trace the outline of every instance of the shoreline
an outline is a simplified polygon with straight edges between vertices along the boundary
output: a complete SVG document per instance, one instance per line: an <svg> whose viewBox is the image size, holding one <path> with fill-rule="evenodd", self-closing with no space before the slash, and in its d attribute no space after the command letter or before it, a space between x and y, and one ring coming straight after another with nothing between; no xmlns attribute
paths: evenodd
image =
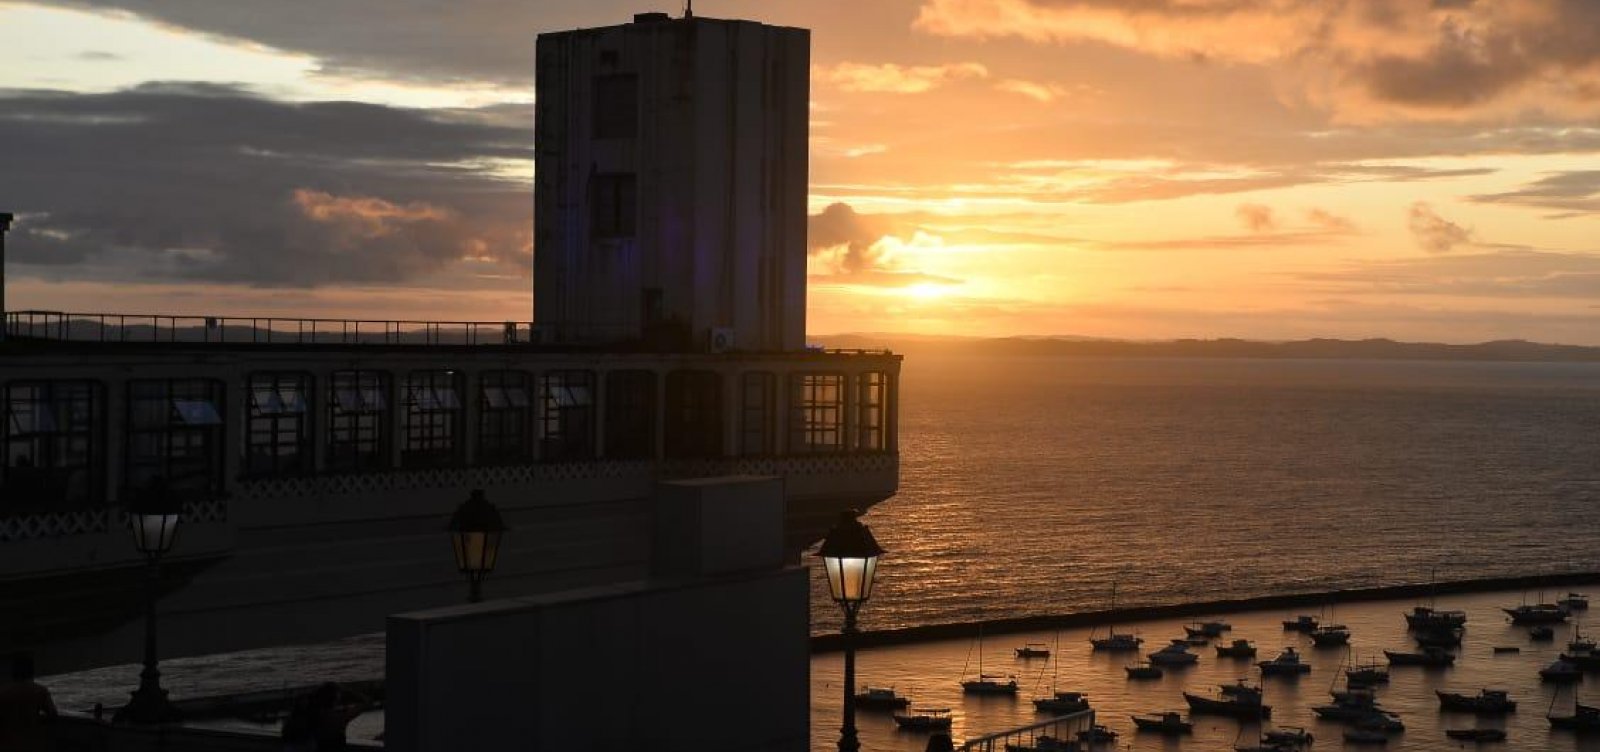
<svg viewBox="0 0 1600 752"><path fill-rule="evenodd" d="M1132 607L1065 614L1023 616L981 621L944 623L859 632L854 640L856 649L971 638L981 624L985 634L1005 634L1093 626L1111 621L1122 622L1323 605L1332 600L1342 602L1383 600L1504 590L1545 588L1600 583L1600 572L1576 572L1550 575L1501 576L1428 583L1383 586ZM842 651L843 639L839 633L810 635L810 652L814 655Z"/></svg>

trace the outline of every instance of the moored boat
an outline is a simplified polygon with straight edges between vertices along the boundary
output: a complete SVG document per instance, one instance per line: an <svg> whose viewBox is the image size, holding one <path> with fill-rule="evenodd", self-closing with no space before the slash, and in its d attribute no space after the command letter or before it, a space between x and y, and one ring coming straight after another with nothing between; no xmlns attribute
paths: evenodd
<svg viewBox="0 0 1600 752"><path fill-rule="evenodd" d="M1160 712L1141 716L1137 715L1131 717L1137 728L1146 731L1156 731L1166 735L1190 734L1193 730L1193 724L1183 719L1181 713L1174 711Z"/></svg>
<svg viewBox="0 0 1600 752"><path fill-rule="evenodd" d="M1543 604L1523 605L1513 608L1502 608L1514 624L1552 624L1566 621L1569 615L1568 609L1557 604L1545 603Z"/></svg>
<svg viewBox="0 0 1600 752"><path fill-rule="evenodd" d="M866 686L855 697L856 706L861 709L898 709L907 707L910 703L909 698L898 695L893 687L886 688Z"/></svg>
<svg viewBox="0 0 1600 752"><path fill-rule="evenodd" d="M1574 714L1567 716L1546 715L1552 728L1573 731L1583 734L1591 734L1600 733L1600 707L1575 704Z"/></svg>
<svg viewBox="0 0 1600 752"><path fill-rule="evenodd" d="M1136 651L1140 649L1144 639L1130 633L1117 633L1113 622L1108 627L1108 633L1106 637L1096 638L1092 631L1089 639L1094 651L1119 652ZM1113 580L1111 596L1111 611L1115 613L1117 592L1117 583Z"/></svg>
<svg viewBox="0 0 1600 752"><path fill-rule="evenodd" d="M1089 729L1079 731L1077 737L1080 743L1092 745L1107 743L1114 743L1118 737L1118 732L1104 725L1096 724Z"/></svg>
<svg viewBox="0 0 1600 752"><path fill-rule="evenodd" d="M1218 657L1245 658L1257 656L1257 649L1255 645L1244 639L1235 639L1228 645L1219 645L1215 647Z"/></svg>
<svg viewBox="0 0 1600 752"><path fill-rule="evenodd" d="M1558 659L1538 671L1542 681L1552 683L1563 684L1580 682L1583 678L1583 671L1573 662L1562 659Z"/></svg>
<svg viewBox="0 0 1600 752"><path fill-rule="evenodd" d="M1573 592L1569 592L1562 598L1557 601L1557 604L1566 608L1569 612L1576 611L1587 610L1589 605L1588 596L1585 594Z"/></svg>
<svg viewBox="0 0 1600 752"><path fill-rule="evenodd" d="M1284 620L1282 624L1285 631L1305 632L1309 633L1318 627L1319 623L1318 616L1301 614L1290 620Z"/></svg>
<svg viewBox="0 0 1600 752"><path fill-rule="evenodd" d="M1004 745L1005 752L1078 752L1078 746L1075 742L1057 738L1047 735L1040 735L1034 739L1031 744L1022 744L1008 743Z"/></svg>
<svg viewBox="0 0 1600 752"><path fill-rule="evenodd" d="M1051 650L1043 643L1028 643L1023 646L1014 648L1014 653L1017 658L1025 659L1036 658L1048 658L1051 654Z"/></svg>
<svg viewBox="0 0 1600 752"><path fill-rule="evenodd" d="M1599 647L1594 639L1583 637L1581 631L1582 626L1581 622L1574 627L1572 638L1567 645L1567 651L1574 653L1589 653L1600 652L1600 645Z"/></svg>
<svg viewBox="0 0 1600 752"><path fill-rule="evenodd" d="M908 712L902 714L898 713L892 716L898 728L910 731L926 731L949 730L953 724L949 708L913 708Z"/></svg>
<svg viewBox="0 0 1600 752"><path fill-rule="evenodd" d="M1441 667L1453 665L1456 659L1455 655L1441 648L1431 646L1422 648L1419 652L1402 652L1386 650L1383 651L1391 666L1396 665L1412 665L1432 667Z"/></svg>
<svg viewBox="0 0 1600 752"><path fill-rule="evenodd" d="M1130 665L1125 667L1128 678L1133 679L1158 679L1163 676L1163 672L1160 667L1148 662Z"/></svg>
<svg viewBox="0 0 1600 752"><path fill-rule="evenodd" d="M1464 611L1456 610L1439 610L1429 606L1415 606L1410 613L1404 614L1409 628L1418 629L1434 627L1453 628L1464 626L1467 620L1467 615Z"/></svg>
<svg viewBox="0 0 1600 752"><path fill-rule="evenodd" d="M1207 621L1203 622L1195 622L1184 626L1185 632L1191 637L1219 637L1225 631L1231 629L1231 625L1222 621Z"/></svg>
<svg viewBox="0 0 1600 752"><path fill-rule="evenodd" d="M1581 670L1592 672L1600 671L1600 653L1585 652L1587 653L1560 653L1560 659L1574 665Z"/></svg>
<svg viewBox="0 0 1600 752"><path fill-rule="evenodd" d="M1516 646L1497 646L1493 647L1493 654L1515 654L1520 653L1520 647Z"/></svg>
<svg viewBox="0 0 1600 752"><path fill-rule="evenodd" d="M1447 729L1445 732L1448 738L1463 741L1486 742L1493 742L1504 741L1507 737L1506 732L1500 729L1486 728L1475 728L1471 729Z"/></svg>
<svg viewBox="0 0 1600 752"><path fill-rule="evenodd" d="M1329 647L1342 646L1348 644L1350 637L1350 630L1344 625L1340 624L1322 625L1308 634L1316 647Z"/></svg>
<svg viewBox="0 0 1600 752"><path fill-rule="evenodd" d="M1033 702L1038 712L1045 712L1061 714L1075 713L1090 709L1090 704L1086 693L1075 691L1055 691L1050 697L1036 698Z"/></svg>
<svg viewBox="0 0 1600 752"><path fill-rule="evenodd" d="M980 674L976 679L962 680L961 685L964 693L979 695L1017 695L1019 688L1019 684L1016 676L1007 676L984 674Z"/></svg>
<svg viewBox="0 0 1600 752"><path fill-rule="evenodd" d="M1517 703L1509 697L1505 690L1482 689L1477 695L1467 695L1436 690L1441 709L1468 712L1483 715L1496 715L1515 711Z"/></svg>
<svg viewBox="0 0 1600 752"><path fill-rule="evenodd" d="M1529 628L1529 637L1531 641L1538 641L1542 642L1554 640L1554 632L1553 628L1547 625L1537 625Z"/></svg>
<svg viewBox="0 0 1600 752"><path fill-rule="evenodd" d="M1183 694L1192 714L1204 713L1246 719L1258 719L1269 718L1271 714L1271 707L1263 703L1262 688L1245 684L1242 680L1236 684L1222 686L1218 697L1207 697L1184 692Z"/></svg>
<svg viewBox="0 0 1600 752"><path fill-rule="evenodd" d="M1183 666L1198 663L1198 656L1190 652L1187 645L1180 641L1168 645L1156 651L1150 653L1146 656L1152 664L1164 666Z"/></svg>
<svg viewBox="0 0 1600 752"><path fill-rule="evenodd" d="M1262 741L1275 746L1296 748L1312 744L1314 740L1313 736L1306 728L1290 726L1285 726L1263 731Z"/></svg>
<svg viewBox="0 0 1600 752"><path fill-rule="evenodd" d="M1376 684L1387 684L1389 680L1389 671L1383 666L1374 661L1345 669L1347 685L1351 687L1369 687Z"/></svg>
<svg viewBox="0 0 1600 752"><path fill-rule="evenodd" d="M1301 657L1293 647L1287 647L1278 656L1271 660L1261 662L1257 664L1263 675L1297 675L1311 672L1311 666L1301 661Z"/></svg>

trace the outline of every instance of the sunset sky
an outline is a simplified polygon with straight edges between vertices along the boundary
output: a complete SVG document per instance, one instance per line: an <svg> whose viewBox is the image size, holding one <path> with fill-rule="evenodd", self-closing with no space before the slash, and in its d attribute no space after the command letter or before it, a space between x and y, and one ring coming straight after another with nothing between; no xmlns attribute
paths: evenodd
<svg viewBox="0 0 1600 752"><path fill-rule="evenodd" d="M810 331L1123 337L1373 337L1460 342L1512 338L1600 345L1600 1L1579 0L699 0L695 13L812 28ZM66 310L520 320L530 317L533 37L543 31L626 22L635 11L682 9L638 0L367 0L0 2L0 209L19 213L9 244L8 307Z"/></svg>

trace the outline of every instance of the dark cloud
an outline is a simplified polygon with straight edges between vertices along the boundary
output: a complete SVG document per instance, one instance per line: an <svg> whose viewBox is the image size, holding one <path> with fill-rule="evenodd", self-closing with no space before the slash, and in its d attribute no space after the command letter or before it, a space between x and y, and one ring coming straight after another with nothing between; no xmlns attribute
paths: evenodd
<svg viewBox="0 0 1600 752"><path fill-rule="evenodd" d="M902 287L920 283L959 284L960 280L903 268L901 260L894 257L892 250L884 241L901 235L912 236L920 229L901 215L862 215L845 202L836 202L827 206L820 213L808 216L808 250L813 255L824 255L826 266L831 267L828 273L810 275L813 281L882 287Z"/></svg>
<svg viewBox="0 0 1600 752"><path fill-rule="evenodd" d="M615 0L596 0L562 4L524 0L462 0L448 4L427 0L274 0L262 3L218 2L214 0L43 0L48 4L83 10L128 12L163 24L314 55L325 71L403 80L484 80L531 85L534 69L534 37L541 32L629 21L635 10L654 10Z"/></svg>
<svg viewBox="0 0 1600 752"><path fill-rule="evenodd" d="M1556 218L1570 218L1576 216L1585 216L1592 212L1600 212L1600 170L1562 171L1546 176L1517 190L1493 194L1482 194L1471 197L1475 201L1486 203L1501 203L1559 210L1563 213Z"/></svg>
<svg viewBox="0 0 1600 752"><path fill-rule="evenodd" d="M119 92L83 95L44 91L0 92L0 204L21 213L10 248L12 261L51 278L127 280L192 279L271 286L312 286L350 282L411 282L466 265L525 275L531 267L531 187L490 173L484 163L524 163L531 158L531 130L492 124L496 114L420 111L353 103L291 104L262 99L238 89L207 85L153 84Z"/></svg>
<svg viewBox="0 0 1600 752"><path fill-rule="evenodd" d="M1456 246L1472 242L1472 232L1467 228L1441 217L1426 202L1414 202L1408 211L1408 225L1413 237L1422 249L1431 253L1442 254L1453 250Z"/></svg>

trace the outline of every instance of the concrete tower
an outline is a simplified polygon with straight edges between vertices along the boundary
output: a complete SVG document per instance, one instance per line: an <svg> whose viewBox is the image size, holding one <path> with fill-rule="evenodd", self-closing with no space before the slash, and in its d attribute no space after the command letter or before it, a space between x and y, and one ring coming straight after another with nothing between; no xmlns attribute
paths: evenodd
<svg viewBox="0 0 1600 752"><path fill-rule="evenodd" d="M539 336L550 342L639 345L664 350L786 351L804 348L808 133L809 31L747 22L647 13L624 25L539 35L537 57L534 319Z"/></svg>

